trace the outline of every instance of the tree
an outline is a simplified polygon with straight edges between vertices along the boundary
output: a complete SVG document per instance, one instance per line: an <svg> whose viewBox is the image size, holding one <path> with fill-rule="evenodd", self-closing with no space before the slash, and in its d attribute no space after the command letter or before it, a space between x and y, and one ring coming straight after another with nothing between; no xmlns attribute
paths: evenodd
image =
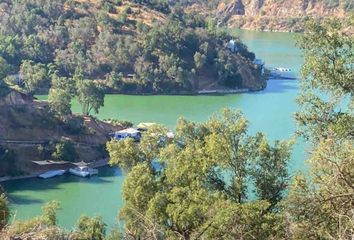
<svg viewBox="0 0 354 240"><path fill-rule="evenodd" d="M346 32L348 27L354 20L353 15L347 22L336 20L326 20L320 23L310 20L307 24L307 31L299 40L299 46L303 50L305 61L302 71L301 95L299 99L300 109L296 116L300 129L300 133L309 141L311 148L311 154L309 158L310 170L310 178L300 175L295 177L289 196L287 207L290 217L292 235L298 239L351 239L353 235L354 224L353 215L354 189L354 153L353 149L354 141L354 131L353 98L354 86L353 82L354 72L354 37Z"/></svg>
<svg viewBox="0 0 354 240"><path fill-rule="evenodd" d="M122 73L118 73L114 71L111 72L111 73L106 76L106 78L107 86L113 89L114 90L120 90L122 88L123 82L123 75Z"/></svg>
<svg viewBox="0 0 354 240"><path fill-rule="evenodd" d="M1 175L6 175L15 176L19 174L20 172L17 165L17 160L15 152L11 149L3 148L5 147L0 146L0 167L1 165L0 171Z"/></svg>
<svg viewBox="0 0 354 240"><path fill-rule="evenodd" d="M29 94L33 94L35 90L43 84L48 79L47 72L45 65L40 63L36 63L30 60L26 60L24 61L23 61L20 67L20 76L23 81L24 81L26 90Z"/></svg>
<svg viewBox="0 0 354 240"><path fill-rule="evenodd" d="M71 140L62 137L59 142L55 144L55 148L53 154L52 152L52 156L55 160L62 161L73 161L76 159L77 155L74 145Z"/></svg>
<svg viewBox="0 0 354 240"><path fill-rule="evenodd" d="M196 68L199 69L200 69L205 65L206 61L206 57L205 55L198 52L196 52L194 56L194 60Z"/></svg>
<svg viewBox="0 0 354 240"><path fill-rule="evenodd" d="M76 94L76 84L74 79L72 78L58 76L58 75L56 72L51 75L52 90L53 89L63 90L69 94L70 94L71 98L75 96Z"/></svg>
<svg viewBox="0 0 354 240"><path fill-rule="evenodd" d="M4 193L1 192L0 195L0 232L2 229L7 223L10 217L10 213L9 204L6 197Z"/></svg>
<svg viewBox="0 0 354 240"><path fill-rule="evenodd" d="M215 116L205 123L195 123L182 119L178 122L175 139L170 139L166 137L167 130L160 125L150 129L143 136L140 143L136 144L132 140L114 141L107 144L111 164L120 166L129 173L123 187L124 206L120 213L121 219L125 221L126 233L134 238L201 239L224 239L223 237L234 239L255 239L279 236L284 236L284 231L277 229L284 225L284 216L278 213L279 208L278 203L282 200L288 178L286 167L289 157L291 142L278 142L272 147L261 133L251 137L247 133L247 122L239 112L224 110L220 117ZM253 181L257 196L256 200L250 196L247 191ZM229 229L223 227L228 225Z"/></svg>
<svg viewBox="0 0 354 240"><path fill-rule="evenodd" d="M103 91L103 89L98 86L93 82L89 80L78 79L76 82L77 92L77 99L80 105L81 105L82 113L86 115L90 115L90 112L93 110L95 114L98 114L99 110L103 105L104 107L104 99L105 95Z"/></svg>
<svg viewBox="0 0 354 240"><path fill-rule="evenodd" d="M42 214L41 218L42 222L48 225L49 226L56 226L57 224L57 212L60 208L60 203L56 201L52 201L42 206Z"/></svg>
<svg viewBox="0 0 354 240"><path fill-rule="evenodd" d="M13 67L7 63L7 62L4 58L0 56L0 81L4 81L3 80L13 69ZM0 85L1 87L1 82Z"/></svg>
<svg viewBox="0 0 354 240"><path fill-rule="evenodd" d="M49 93L48 98L49 105L51 110L60 117L64 117L70 114L71 114L71 96L69 92L63 89L59 89L53 88L55 89L50 89Z"/></svg>
<svg viewBox="0 0 354 240"><path fill-rule="evenodd" d="M84 215L82 216L81 216L76 225L76 230L72 235L71 233L70 239L77 240L103 240L105 239L106 229L106 225L107 224L103 223L102 218L98 216L90 218L90 217Z"/></svg>

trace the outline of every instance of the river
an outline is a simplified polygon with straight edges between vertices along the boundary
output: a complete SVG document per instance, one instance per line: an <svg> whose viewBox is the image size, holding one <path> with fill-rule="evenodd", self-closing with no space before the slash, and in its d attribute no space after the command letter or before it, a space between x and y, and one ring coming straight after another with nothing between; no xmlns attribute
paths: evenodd
<svg viewBox="0 0 354 240"><path fill-rule="evenodd" d="M287 139L291 137L295 130L293 115L297 108L295 100L299 90L297 81L291 80L270 80L266 89L260 92L221 96L142 96L106 95L105 105L100 111L98 117L102 119L113 118L131 121L135 123L144 122L156 122L164 124L173 130L177 119L181 116L191 120L204 121L213 113L225 107L242 110L250 122L250 132L264 131L270 139ZM72 227L81 214L96 215L101 215L106 223L111 227L117 220L117 214L122 204L121 192L124 176L118 168L105 167L100 169L99 175L88 179L83 179L71 176L63 176L48 180L30 179L7 182L3 184L9 194L15 219L26 219L38 215L43 204L52 200L59 200L62 208L58 214L59 224L67 228ZM294 33L280 33L245 31L236 30L235 34L240 37L259 58L265 60L267 67L287 67L298 73L303 61L300 52L295 46ZM305 160L305 148L303 142L299 141L294 147L289 169L291 173L306 169ZM73 104L73 111L79 111L78 105Z"/></svg>

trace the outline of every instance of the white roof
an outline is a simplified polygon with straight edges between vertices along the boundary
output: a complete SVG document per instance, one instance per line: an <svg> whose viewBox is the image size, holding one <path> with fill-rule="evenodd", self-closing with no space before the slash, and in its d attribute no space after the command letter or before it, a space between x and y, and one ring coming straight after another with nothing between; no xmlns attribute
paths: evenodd
<svg viewBox="0 0 354 240"><path fill-rule="evenodd" d="M175 136L174 132L170 131L168 132L167 132L166 136L169 138L174 138Z"/></svg>
<svg viewBox="0 0 354 240"><path fill-rule="evenodd" d="M122 134L136 134L140 132L136 129L134 128L129 128L122 130L117 132L117 133Z"/></svg>

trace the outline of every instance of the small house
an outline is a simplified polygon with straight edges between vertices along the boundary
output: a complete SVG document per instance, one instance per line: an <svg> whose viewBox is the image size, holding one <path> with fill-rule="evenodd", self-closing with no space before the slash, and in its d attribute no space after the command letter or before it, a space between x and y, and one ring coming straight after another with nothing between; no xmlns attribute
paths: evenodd
<svg viewBox="0 0 354 240"><path fill-rule="evenodd" d="M139 130L135 128L128 128L123 130L115 132L112 134L112 138L118 140L123 140L129 138L131 138L137 141L139 141L141 137L141 134Z"/></svg>

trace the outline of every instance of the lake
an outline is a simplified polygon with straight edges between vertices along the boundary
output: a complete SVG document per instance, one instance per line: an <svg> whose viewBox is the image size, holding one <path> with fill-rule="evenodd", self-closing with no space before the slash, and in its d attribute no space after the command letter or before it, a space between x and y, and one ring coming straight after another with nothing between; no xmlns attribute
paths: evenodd
<svg viewBox="0 0 354 240"><path fill-rule="evenodd" d="M216 112L225 107L242 110L250 123L250 132L264 131L271 140L280 139L288 139L293 135L296 126L293 119L293 115L297 108L295 100L299 91L297 80L270 80L265 91L222 96L144 96L106 95L105 105L100 111L98 117L102 119L115 118L122 120L128 120L134 123L145 122L156 122L164 124L173 130L178 118L182 116L188 119L196 121L203 121L208 119L212 113ZM105 167L100 169L99 175L88 179L84 179L71 176L63 176L48 180L36 179L21 180L3 183L4 187L8 191L16 219L26 219L38 215L43 204L52 200L60 200L62 209L58 214L59 224L65 227L72 227L81 214L94 215L101 215L106 223L111 226L117 221L117 214L122 204L121 192L124 176L118 168ZM245 31L238 30L233 32L242 39L257 56L266 62L267 67L287 67L298 73L303 62L300 51L295 46L294 33L280 33ZM294 148L289 169L291 173L306 169L305 162L305 148L300 139ZM78 104L73 104L73 111L79 112Z"/></svg>

